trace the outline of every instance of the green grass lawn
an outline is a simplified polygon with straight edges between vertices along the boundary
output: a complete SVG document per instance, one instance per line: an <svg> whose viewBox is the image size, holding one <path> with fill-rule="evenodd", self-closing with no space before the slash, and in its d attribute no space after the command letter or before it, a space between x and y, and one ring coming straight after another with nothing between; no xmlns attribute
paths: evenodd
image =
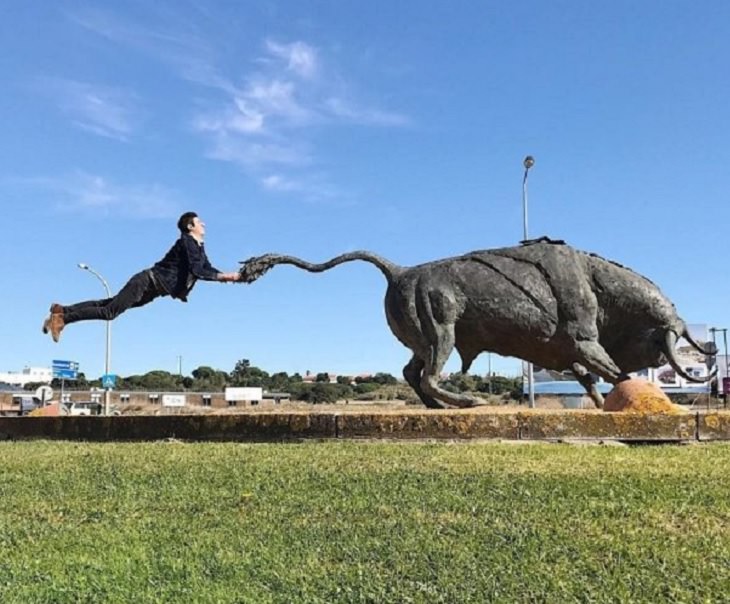
<svg viewBox="0 0 730 604"><path fill-rule="evenodd" d="M545 445L319 442L292 444L177 443L101 444L38 441L0 443L0 599L1 603L286 602L730 602L730 445L619 447Z"/></svg>

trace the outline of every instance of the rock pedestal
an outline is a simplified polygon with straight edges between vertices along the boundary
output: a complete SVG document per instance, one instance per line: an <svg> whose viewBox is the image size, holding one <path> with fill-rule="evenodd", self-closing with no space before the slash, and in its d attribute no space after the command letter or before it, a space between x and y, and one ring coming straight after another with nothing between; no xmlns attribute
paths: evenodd
<svg viewBox="0 0 730 604"><path fill-rule="evenodd" d="M604 403L604 411L611 412L620 411L625 412L651 414L655 413L674 414L686 413L681 407L671 402L667 395L657 385L642 379L634 378L618 383L606 397Z"/></svg>

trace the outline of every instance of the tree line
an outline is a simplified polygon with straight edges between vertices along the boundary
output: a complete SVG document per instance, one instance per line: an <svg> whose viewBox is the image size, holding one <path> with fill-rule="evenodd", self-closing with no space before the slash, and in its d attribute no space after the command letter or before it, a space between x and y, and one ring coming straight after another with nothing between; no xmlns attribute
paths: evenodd
<svg viewBox="0 0 730 604"><path fill-rule="evenodd" d="M390 374L381 372L368 376L360 376L353 378L338 375L334 384L327 373L316 373L313 383L306 380L298 373L277 372L272 374L251 364L249 359L240 359L230 373L207 366L200 366L185 376L162 370L153 370L141 375L118 376L115 389L120 391L197 392L221 392L227 387L260 387L269 392L289 393L292 399L315 403L326 403L341 400L376 400L381 397L417 402L417 397L410 387ZM518 398L521 397L521 379L499 376L485 377L467 374L453 374L441 381L442 387L453 392L465 392L488 393ZM102 387L100 379L88 379L82 372L75 381L66 380L65 388L83 390ZM41 384L29 383L24 388L29 391L37 389ZM61 388L61 381L55 378L51 384L52 388Z"/></svg>

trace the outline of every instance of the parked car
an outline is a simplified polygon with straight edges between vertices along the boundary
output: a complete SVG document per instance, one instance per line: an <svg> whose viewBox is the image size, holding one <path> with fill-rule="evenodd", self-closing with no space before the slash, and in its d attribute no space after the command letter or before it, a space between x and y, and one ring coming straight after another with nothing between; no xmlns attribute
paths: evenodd
<svg viewBox="0 0 730 604"><path fill-rule="evenodd" d="M103 411L103 403L95 401L72 401L63 404L62 408L65 415L82 416L101 415ZM110 412L111 415L120 415L119 410L115 407L111 407Z"/></svg>
<svg viewBox="0 0 730 604"><path fill-rule="evenodd" d="M72 401L63 404L63 413L67 415L83 416L100 415L102 407L101 403L94 401Z"/></svg>
<svg viewBox="0 0 730 604"><path fill-rule="evenodd" d="M31 395L13 395L13 406L18 405L18 415L23 416L28 415L32 411L41 407L43 402Z"/></svg>

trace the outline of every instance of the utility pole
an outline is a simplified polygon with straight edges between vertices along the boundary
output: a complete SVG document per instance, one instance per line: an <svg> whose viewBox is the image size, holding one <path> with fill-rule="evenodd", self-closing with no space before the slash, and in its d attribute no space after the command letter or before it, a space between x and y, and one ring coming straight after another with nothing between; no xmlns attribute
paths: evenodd
<svg viewBox="0 0 730 604"><path fill-rule="evenodd" d="M492 353L488 351L488 393L491 395L493 391L492 388Z"/></svg>
<svg viewBox="0 0 730 604"><path fill-rule="evenodd" d="M724 358L725 363L724 374L722 377L722 385L723 403L725 407L727 407L728 393L725 388L726 384L730 384L730 374L727 341L727 328L721 328L711 327L709 330L712 335L714 349L717 350L716 339L716 332L722 332L723 336ZM718 379L718 392L719 394L720 382Z"/></svg>
<svg viewBox="0 0 730 604"><path fill-rule="evenodd" d="M106 321L105 363L104 368L105 376L110 376L111 339L111 321ZM111 298L111 292L108 283L104 277L86 263L77 263L78 268L87 271L96 277L102 284L106 292L107 298ZM103 415L109 415L110 409L111 387L107 385L104 389L104 396Z"/></svg>
<svg viewBox="0 0 730 604"><path fill-rule="evenodd" d="M723 407L727 408L727 392L725 392L725 384L730 382L730 371L728 371L727 346L727 328L723 328L722 333L723 344L725 349L725 380L722 385L722 401Z"/></svg>
<svg viewBox="0 0 730 604"><path fill-rule="evenodd" d="M530 169L534 165L535 161L533 157L528 154L523 161L524 171L522 193L523 219L523 241L528 240L528 222L527 183L528 173ZM529 408L535 408L533 364L529 362L527 363L528 399Z"/></svg>

